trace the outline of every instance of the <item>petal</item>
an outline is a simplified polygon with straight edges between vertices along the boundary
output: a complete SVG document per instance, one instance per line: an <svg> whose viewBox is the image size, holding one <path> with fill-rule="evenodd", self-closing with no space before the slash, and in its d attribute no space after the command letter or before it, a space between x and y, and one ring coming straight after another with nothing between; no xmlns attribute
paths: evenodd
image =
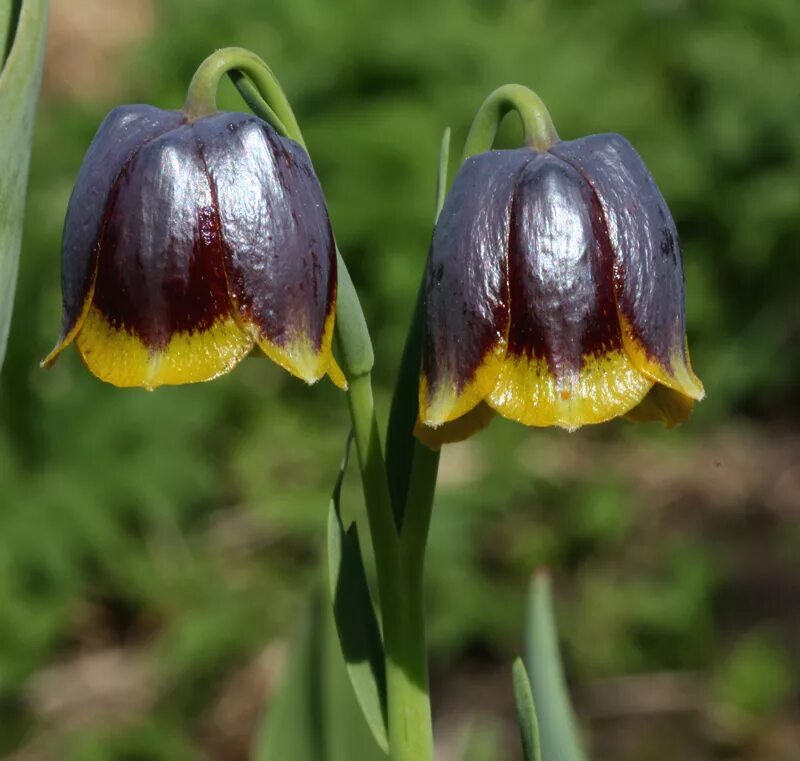
<svg viewBox="0 0 800 761"><path fill-rule="evenodd" d="M616 351L585 359L579 372L567 380L562 376L555 376L545 360L511 355L504 362L495 388L487 398L487 403L502 416L527 425L543 427L556 426L574 430L584 425L604 422L626 414L644 398L654 382L638 371L624 351Z"/></svg>
<svg viewBox="0 0 800 761"><path fill-rule="evenodd" d="M642 402L631 410L625 415L626 419L637 422L661 421L669 428L685 421L691 413L695 400L677 391L657 383L652 388Z"/></svg>
<svg viewBox="0 0 800 761"><path fill-rule="evenodd" d="M62 287L63 307L62 330L56 346L41 364L49 365L74 338L87 311L96 268L97 243L101 233L101 228L113 196L114 187L122 171L141 146L180 125L184 119L182 112L161 110L145 105L129 105L114 109L103 121L86 154L68 205L62 243Z"/></svg>
<svg viewBox="0 0 800 761"><path fill-rule="evenodd" d="M636 369L623 348L613 290L613 254L591 190L572 166L547 154L539 154L521 173L514 200L509 254L510 318L507 353L495 385L487 399L489 405L504 416L529 425L543 426L558 425L572 430L584 424L601 422L623 414L640 402L654 382Z"/></svg>
<svg viewBox="0 0 800 761"><path fill-rule="evenodd" d="M495 413L486 403L480 401L477 405L460 417L436 427L427 426L419 419L415 425L414 434L422 443L432 450L439 450L443 444L463 441L487 427L493 418Z"/></svg>
<svg viewBox="0 0 800 761"><path fill-rule="evenodd" d="M615 285L626 350L637 367L654 380L695 399L703 399L703 386L692 370L685 347L684 279L681 249L676 229L668 208L650 173L632 146L621 136L607 133L556 144L549 151L575 166L590 184L600 202L616 258Z"/></svg>
<svg viewBox="0 0 800 761"><path fill-rule="evenodd" d="M140 385L150 388L160 385L208 380L231 368L252 348L253 338L242 331L233 314L224 269L219 220L192 128L187 124L143 146L125 167L119 179L98 248L98 262L91 309L78 335L77 346L86 364L98 376L118 385Z"/></svg>
<svg viewBox="0 0 800 761"><path fill-rule="evenodd" d="M420 419L427 425L436 426L459 417L477 405L493 386L505 353L508 324L508 276L507 265L511 204L518 174L536 154L528 148L510 151L492 151L470 158L461 166L437 222L428 260L425 290L426 306L420 389Z"/></svg>
<svg viewBox="0 0 800 761"><path fill-rule="evenodd" d="M120 387L141 387L152 389L161 385L176 385L210 380L229 371L250 352L254 344L252 337L243 332L233 316L220 319L206 329L193 332L182 332L172 335L165 346L154 348L145 344L139 336L123 328L115 327L96 306L91 306L75 341L80 357L88 369L101 380Z"/></svg>
<svg viewBox="0 0 800 761"><path fill-rule="evenodd" d="M280 138L270 126L255 117L238 114L221 114L196 121L195 126L211 185L218 203L222 234L225 244L225 264L231 294L239 318L268 356L291 373L310 383L328 373L338 385L344 384L344 377L334 361L331 348L335 315L336 287L336 260L334 240L323 194L306 152L293 141Z"/></svg>

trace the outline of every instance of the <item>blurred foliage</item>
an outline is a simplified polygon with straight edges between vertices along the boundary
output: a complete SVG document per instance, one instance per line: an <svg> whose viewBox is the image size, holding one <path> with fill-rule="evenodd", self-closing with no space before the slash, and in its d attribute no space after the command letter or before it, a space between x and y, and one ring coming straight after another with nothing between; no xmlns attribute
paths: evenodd
<svg viewBox="0 0 800 761"><path fill-rule="evenodd" d="M784 516L769 513L755 495L735 492L719 515L700 488L671 493L657 476L693 461L699 481L712 480L708 442L734 424L769 431L797 422L800 320L796 270L800 245L800 5L794 0L611 0L591 5L573 0L444 0L440 3L300 0L159 0L150 37L115 56L113 92L45 96L38 117L18 293L0 396L0 738L0 753L44 737L58 748L55 758L108 761L241 757L208 739L232 674L252 663L266 643L289 632L312 582L319 579L327 501L348 425L341 397L329 383L310 390L256 358L213 384L148 392L115 390L87 375L72 351L48 374L37 369L59 326L59 238L68 195L86 147L104 114L118 103L139 101L179 108L193 70L212 48L236 44L254 49L272 65L293 102L328 199L338 239L370 318L378 361L378 396L383 414L430 236L438 145L443 127L453 127L454 162L474 110L491 89L510 80L531 86L543 97L564 139L606 130L624 133L645 157L675 214L685 248L690 339L694 363L710 395L680 432L618 423L574 434L528 431L499 421L477 439L447 450L432 528L429 597L434 673L445 685L464 662L499 662L509 705L508 662L520 648L524 596L530 571L543 563L554 569L568 669L577 684L625 673L674 670L698 673L713 699L734 707L752 735L769 733L782 710L796 719L798 698L797 548ZM144 647L157 663L153 703L123 712L125 720L75 724L42 706L35 680L79 655L112 647ZM670 759L675 754L656 738L637 755L612 743L600 722L592 727L597 749L616 759ZM720 739L708 725L684 759L709 758ZM347 479L344 510L360 514L356 483ZM463 712L495 711L495 704L466 701ZM242 109L232 88L225 86L222 105ZM775 630L766 638L752 632L763 617ZM513 122L500 132L506 146L518 138ZM776 602L752 586L765 575ZM780 758L753 750L748 759Z"/></svg>
<svg viewBox="0 0 800 761"><path fill-rule="evenodd" d="M723 660L714 679L714 688L721 703L730 711L734 711L751 720L767 716L778 709L790 698L795 685L792 675L793 666L781 642L767 633L757 631L743 636L733 649Z"/></svg>

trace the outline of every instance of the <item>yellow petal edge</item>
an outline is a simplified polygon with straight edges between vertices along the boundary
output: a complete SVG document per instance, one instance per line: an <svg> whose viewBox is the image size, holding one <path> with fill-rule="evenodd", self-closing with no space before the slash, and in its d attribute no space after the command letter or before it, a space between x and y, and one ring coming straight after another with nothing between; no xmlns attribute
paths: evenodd
<svg viewBox="0 0 800 761"><path fill-rule="evenodd" d="M558 426L572 431L584 425L603 422L621 416L641 402L653 385L653 380L639 372L625 352L620 350L597 356L586 357L582 368L566 377L558 378L551 372L546 360L519 356L507 356L495 386L487 398L487 403L501 415L526 425L539 427Z"/></svg>
<svg viewBox="0 0 800 761"><path fill-rule="evenodd" d="M208 381L229 371L250 352L254 343L253 338L242 331L232 316L222 317L207 330L174 334L164 349L153 349L145 345L136 335L114 327L93 304L75 338L76 347L85 366L100 379L119 387L142 387L150 390L162 385L176 385Z"/></svg>

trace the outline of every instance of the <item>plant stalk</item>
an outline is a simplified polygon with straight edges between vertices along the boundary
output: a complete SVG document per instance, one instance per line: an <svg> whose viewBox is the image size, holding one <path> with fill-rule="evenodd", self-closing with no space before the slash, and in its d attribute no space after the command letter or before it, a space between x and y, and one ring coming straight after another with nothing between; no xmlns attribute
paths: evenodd
<svg viewBox="0 0 800 761"><path fill-rule="evenodd" d="M408 497L420 505L406 533L408 541L402 542L395 518L384 456L375 414L370 372L374 358L369 334L359 300L338 250L339 282L335 339L340 362L348 381L347 397L360 469L377 572L385 655L390 761L433 761L433 737L428 683L423 590L424 554L435 482L435 468L431 478L429 465L412 471ZM199 67L190 84L185 109L188 119L197 119L216 112L216 93L220 78L227 72L251 109L281 133L306 147L297 121L279 82L265 62L249 51L239 48L224 48L209 56Z"/></svg>
<svg viewBox="0 0 800 761"><path fill-rule="evenodd" d="M427 672L427 655L424 620L423 571L424 544L421 553L419 542L413 542L413 552L405 552L396 527L374 409L370 374L349 378L348 400L361 472L378 579L378 588L383 629L386 669L390 756L392 761L433 761L433 738Z"/></svg>
<svg viewBox="0 0 800 761"><path fill-rule="evenodd" d="M511 111L516 111L520 117L523 129L523 142L528 147L543 151L558 142L559 138L547 108L539 97L527 87L515 84L508 84L498 88L489 95L480 107L473 121L465 143L463 160L490 149L500 124L505 115Z"/></svg>

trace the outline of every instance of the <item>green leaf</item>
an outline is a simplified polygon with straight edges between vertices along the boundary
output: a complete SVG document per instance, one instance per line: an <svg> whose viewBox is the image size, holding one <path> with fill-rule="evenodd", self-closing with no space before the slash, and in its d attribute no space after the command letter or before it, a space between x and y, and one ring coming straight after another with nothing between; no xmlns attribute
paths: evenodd
<svg viewBox="0 0 800 761"><path fill-rule="evenodd" d="M324 629L321 601L318 594L312 602L309 611L292 640L294 644L280 688L272 703L254 753L254 761L277 761L281 759L292 759L296 761L319 761L325 758L325 724L322 681L323 677L322 661Z"/></svg>
<svg viewBox="0 0 800 761"><path fill-rule="evenodd" d="M523 751L523 761L541 761L539 730L533 696L529 678L522 659L517 658L513 665L512 671L515 701Z"/></svg>
<svg viewBox="0 0 800 761"><path fill-rule="evenodd" d="M287 667L281 686L268 711L266 720L256 740L252 755L254 761L386 761L386 756L376 746L357 703L339 651L330 611L322 593L314 594L308 611L294 637Z"/></svg>
<svg viewBox="0 0 800 761"><path fill-rule="evenodd" d="M17 0L4 0L0 18L0 155L0 368L4 358L14 297L21 240L25 197L35 110L41 79L48 0L26 0L22 4Z"/></svg>
<svg viewBox="0 0 800 761"><path fill-rule="evenodd" d="M424 272L406 339L391 405L386 447L387 474L398 531L402 529L412 466L415 457L426 458L429 471L435 472L438 466L439 453L430 450L418 442L413 433L418 415L418 396L424 305L424 286L425 278ZM446 192L450 137L450 129L446 128L441 142L437 174L435 219L437 219L443 205Z"/></svg>
<svg viewBox="0 0 800 761"><path fill-rule="evenodd" d="M0 70L1 70L7 58L13 43L15 37L22 0L9 0L0 6Z"/></svg>
<svg viewBox="0 0 800 761"><path fill-rule="evenodd" d="M545 571L537 571L532 580L529 594L526 627L526 661L539 720L542 757L548 761L585 761L585 755L578 736L577 727L565 680L559 651L557 631L554 618L550 577Z"/></svg>
<svg viewBox="0 0 800 761"><path fill-rule="evenodd" d="M347 464L352 436L348 438L343 460L334 488L330 505L328 525L328 555L329 579L334 618L344 660L359 705L379 747L388 753L388 739L385 665L382 639L370 594L356 526L352 523L346 531L342 522L340 505L342 484Z"/></svg>

